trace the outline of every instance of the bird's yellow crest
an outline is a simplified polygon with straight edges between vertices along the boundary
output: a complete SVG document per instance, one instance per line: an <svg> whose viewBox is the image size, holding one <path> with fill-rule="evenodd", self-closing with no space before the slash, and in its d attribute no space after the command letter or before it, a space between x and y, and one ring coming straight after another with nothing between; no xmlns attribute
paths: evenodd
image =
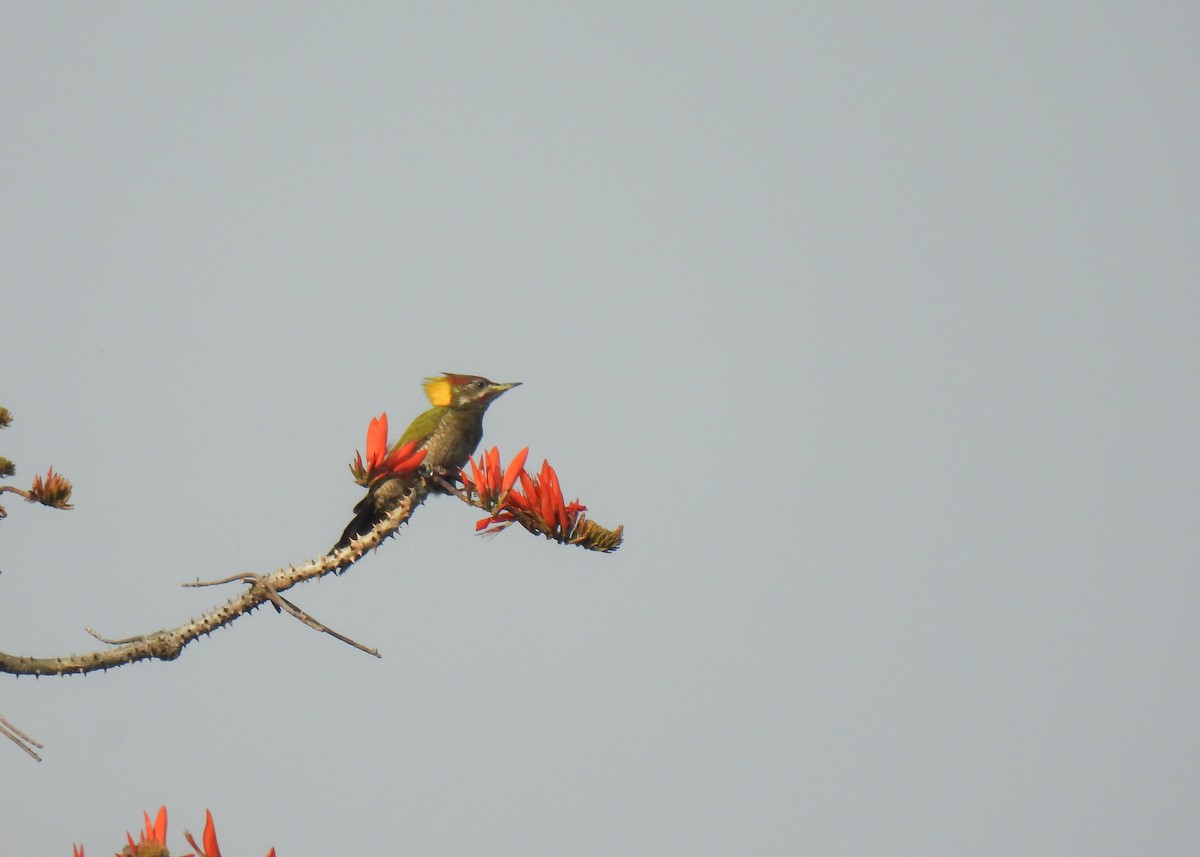
<svg viewBox="0 0 1200 857"><path fill-rule="evenodd" d="M446 407L452 403L452 382L446 377L442 377L427 378L424 382L424 390L430 402L436 407Z"/></svg>

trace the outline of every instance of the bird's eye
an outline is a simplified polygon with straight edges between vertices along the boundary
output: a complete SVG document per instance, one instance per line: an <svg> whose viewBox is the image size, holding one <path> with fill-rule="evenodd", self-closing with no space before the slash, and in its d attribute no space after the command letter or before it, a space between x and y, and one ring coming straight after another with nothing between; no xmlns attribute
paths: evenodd
<svg viewBox="0 0 1200 857"><path fill-rule="evenodd" d="M472 386L478 389L487 386L486 380L480 378L472 381Z"/></svg>

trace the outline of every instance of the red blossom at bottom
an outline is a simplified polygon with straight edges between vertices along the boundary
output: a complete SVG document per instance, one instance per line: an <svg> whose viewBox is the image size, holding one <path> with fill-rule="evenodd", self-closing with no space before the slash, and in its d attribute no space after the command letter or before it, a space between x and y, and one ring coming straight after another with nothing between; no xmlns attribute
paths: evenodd
<svg viewBox="0 0 1200 857"><path fill-rule="evenodd" d="M139 842L135 843L131 834L127 834L127 846L115 857L170 857L166 846L167 818L166 808L161 806L152 824L148 813L144 813L144 830L140 833ZM202 837L204 844L203 850L197 845L190 832L183 833L185 838L195 851L195 855L189 854L182 857L222 857L216 834L211 812L206 809L206 822ZM76 844L73 848L73 857L84 857L84 847ZM266 857L275 857L275 850L272 846Z"/></svg>
<svg viewBox="0 0 1200 857"><path fill-rule="evenodd" d="M152 824L148 813L144 812L144 828L139 837L139 841L135 843L131 834L127 833L127 845L119 857L166 857L168 852L166 847L167 815L165 806L161 806Z"/></svg>
<svg viewBox="0 0 1200 857"><path fill-rule="evenodd" d="M221 857L219 845L216 837L214 824L211 812L206 809L206 822L202 836L204 844L203 850L196 843L190 832L185 831L185 838L199 857Z"/></svg>

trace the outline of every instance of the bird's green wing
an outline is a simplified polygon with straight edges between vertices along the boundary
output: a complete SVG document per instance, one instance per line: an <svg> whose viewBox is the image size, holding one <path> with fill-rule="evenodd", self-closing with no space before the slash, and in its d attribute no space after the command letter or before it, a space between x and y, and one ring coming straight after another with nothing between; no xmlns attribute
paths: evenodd
<svg viewBox="0 0 1200 857"><path fill-rule="evenodd" d="M434 407L424 412L414 419L394 445L393 450L411 441L415 441L420 446L434 433L447 407Z"/></svg>

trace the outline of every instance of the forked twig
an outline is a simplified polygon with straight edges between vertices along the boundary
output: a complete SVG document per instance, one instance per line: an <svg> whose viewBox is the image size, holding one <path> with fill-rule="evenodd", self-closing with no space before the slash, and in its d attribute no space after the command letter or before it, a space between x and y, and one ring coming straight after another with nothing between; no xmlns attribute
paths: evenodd
<svg viewBox="0 0 1200 857"><path fill-rule="evenodd" d="M325 625L292 602L280 595L268 578L258 574L248 572L213 581L197 581L183 585L190 587L202 587L218 585L239 581L247 583L252 587L262 587L266 594L267 600L281 613L285 612L313 629L332 636L336 639L375 657L381 658L381 654L374 648L365 646Z"/></svg>
<svg viewBox="0 0 1200 857"><path fill-rule="evenodd" d="M42 757L34 751L34 747L42 749L44 745L22 731L0 714L0 733L16 744L36 761L42 761Z"/></svg>

